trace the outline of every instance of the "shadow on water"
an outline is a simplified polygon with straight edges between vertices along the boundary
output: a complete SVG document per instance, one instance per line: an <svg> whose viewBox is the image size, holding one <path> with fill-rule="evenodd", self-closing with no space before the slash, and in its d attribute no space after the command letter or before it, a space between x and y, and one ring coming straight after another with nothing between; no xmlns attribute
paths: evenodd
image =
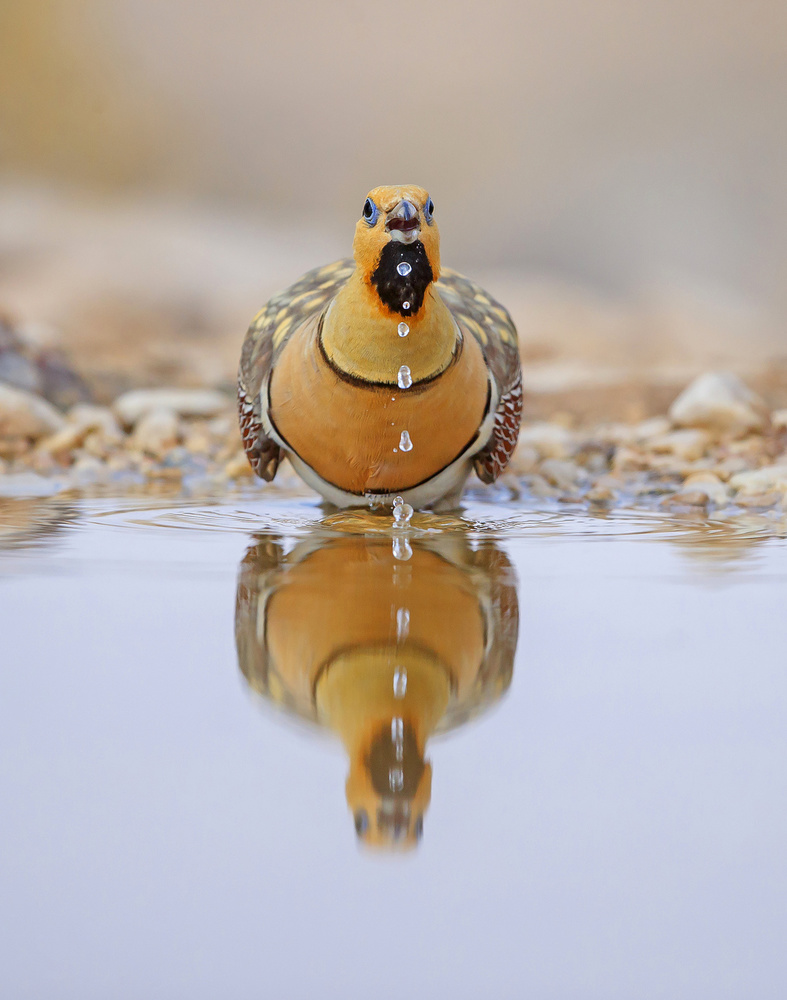
<svg viewBox="0 0 787 1000"><path fill-rule="evenodd" d="M510 560L493 541L472 544L465 536L445 533L413 538L404 547L392 536L355 533L326 537L318 531L287 552L282 537L259 538L248 550L241 564L237 590L235 629L239 665L250 687L283 709L333 732L343 743L351 764L345 792L359 838L364 844L397 849L413 847L420 837L431 794L432 767L425 757L428 738L461 725L497 703L511 683L518 625L516 581Z"/></svg>

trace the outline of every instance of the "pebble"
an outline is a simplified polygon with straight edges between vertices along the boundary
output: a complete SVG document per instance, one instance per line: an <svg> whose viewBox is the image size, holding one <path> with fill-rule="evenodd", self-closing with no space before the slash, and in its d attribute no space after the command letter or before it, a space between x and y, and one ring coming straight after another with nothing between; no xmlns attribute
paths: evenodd
<svg viewBox="0 0 787 1000"><path fill-rule="evenodd" d="M137 422L131 440L132 446L144 453L155 456L162 456L177 444L181 436L180 422L177 413L170 408L158 407L145 413Z"/></svg>
<svg viewBox="0 0 787 1000"><path fill-rule="evenodd" d="M5 384L0 383L0 438L25 438L36 440L61 430L65 424L64 418L53 406L40 396Z"/></svg>
<svg viewBox="0 0 787 1000"><path fill-rule="evenodd" d="M787 465L771 465L755 470L737 473L730 480L730 487L736 491L736 501L743 497L760 495L775 491L781 496L787 493Z"/></svg>
<svg viewBox="0 0 787 1000"><path fill-rule="evenodd" d="M542 459L549 458L563 459L569 457L574 449L574 439L572 434L565 428L559 425L542 422L537 422L523 426L520 432L519 441L520 446L533 448Z"/></svg>
<svg viewBox="0 0 787 1000"><path fill-rule="evenodd" d="M648 443L648 447L657 454L670 454L687 461L692 461L702 458L710 442L710 437L706 431L694 429L681 429L653 437Z"/></svg>
<svg viewBox="0 0 787 1000"><path fill-rule="evenodd" d="M88 432L95 431L100 432L105 439L112 442L120 442L124 435L111 409L107 407L88 404L79 404L72 407L67 414L67 420L68 424Z"/></svg>
<svg viewBox="0 0 787 1000"><path fill-rule="evenodd" d="M727 488L718 476L711 472L698 472L690 475L684 480L683 491L688 492L701 493L716 506L724 506L728 503L730 494Z"/></svg>
<svg viewBox="0 0 787 1000"><path fill-rule="evenodd" d="M666 417L658 416L641 422L632 429L632 439L638 443L644 443L648 442L652 439L668 434L672 427L671 423Z"/></svg>
<svg viewBox="0 0 787 1000"><path fill-rule="evenodd" d="M181 417L215 417L233 407L234 403L228 396L215 390L203 389L162 388L154 389L133 390L122 395L113 403L113 411L122 424L128 427L134 427L143 416L154 410L164 409L172 412Z"/></svg>
<svg viewBox="0 0 787 1000"><path fill-rule="evenodd" d="M684 490L666 497L661 502L660 506L668 508L685 506L706 507L710 502L707 494L701 490Z"/></svg>
<svg viewBox="0 0 787 1000"><path fill-rule="evenodd" d="M783 493L776 491L769 492L736 496L735 503L741 506L749 508L760 508L764 509L773 507L780 503L783 498Z"/></svg>
<svg viewBox="0 0 787 1000"><path fill-rule="evenodd" d="M583 471L574 463L567 460L553 458L544 460L541 464L539 470L542 476L552 485L564 490L573 489L583 477Z"/></svg>
<svg viewBox="0 0 787 1000"><path fill-rule="evenodd" d="M761 430L766 426L768 418L763 401L736 376L730 373L706 373L695 379L676 399L670 407L669 417L676 426L700 428L737 435L753 430Z"/></svg>
<svg viewBox="0 0 787 1000"><path fill-rule="evenodd" d="M228 461L224 468L225 475L230 479L249 478L254 475L245 452L241 451Z"/></svg>
<svg viewBox="0 0 787 1000"><path fill-rule="evenodd" d="M539 498L554 498L560 496L560 490L552 487L544 477L538 474L524 476L524 484L532 496Z"/></svg>

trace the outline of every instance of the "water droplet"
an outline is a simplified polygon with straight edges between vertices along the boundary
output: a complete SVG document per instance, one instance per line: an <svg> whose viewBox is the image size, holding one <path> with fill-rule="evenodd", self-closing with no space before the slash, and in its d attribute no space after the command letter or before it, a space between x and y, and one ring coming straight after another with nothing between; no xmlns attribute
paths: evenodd
<svg viewBox="0 0 787 1000"><path fill-rule="evenodd" d="M394 558L401 561L408 561L412 556L412 546L407 538L395 538L392 542L392 553Z"/></svg>
<svg viewBox="0 0 787 1000"><path fill-rule="evenodd" d="M410 614L408 609L404 608L397 609L396 619L397 635L397 641L401 642L407 638L409 631Z"/></svg>
<svg viewBox="0 0 787 1000"><path fill-rule="evenodd" d="M408 526L413 513L413 509L411 505L402 502L398 504L394 503L393 510L393 528L403 528Z"/></svg>
<svg viewBox="0 0 787 1000"><path fill-rule="evenodd" d="M412 384L412 380L410 368L406 365L402 365L398 370L397 381L398 386L403 389L411 388Z"/></svg>
<svg viewBox="0 0 787 1000"><path fill-rule="evenodd" d="M389 785L392 792L400 791L403 787L403 768L395 768L389 770Z"/></svg>
<svg viewBox="0 0 787 1000"><path fill-rule="evenodd" d="M408 301L403 301L402 305L403 309L407 310L411 309L410 308L411 303Z"/></svg>
<svg viewBox="0 0 787 1000"><path fill-rule="evenodd" d="M411 273L412 269L411 265L405 261L401 261L397 266L397 272L402 276L406 276Z"/></svg>
<svg viewBox="0 0 787 1000"><path fill-rule="evenodd" d="M414 447L407 430L403 430L400 436L399 449L404 452L409 452Z"/></svg>
<svg viewBox="0 0 787 1000"><path fill-rule="evenodd" d="M393 718L391 722L391 736L392 742L402 741L403 737L403 718Z"/></svg>
<svg viewBox="0 0 787 1000"><path fill-rule="evenodd" d="M409 333L410 329L407 323L401 321L398 325L398 333L399 337L406 337Z"/></svg>
<svg viewBox="0 0 787 1000"><path fill-rule="evenodd" d="M392 504L393 508L394 508L404 505L404 498L398 494L393 500Z"/></svg>
<svg viewBox="0 0 787 1000"><path fill-rule="evenodd" d="M405 668L398 666L395 669L393 681L393 691L395 699L401 699L405 696L407 688L407 672Z"/></svg>

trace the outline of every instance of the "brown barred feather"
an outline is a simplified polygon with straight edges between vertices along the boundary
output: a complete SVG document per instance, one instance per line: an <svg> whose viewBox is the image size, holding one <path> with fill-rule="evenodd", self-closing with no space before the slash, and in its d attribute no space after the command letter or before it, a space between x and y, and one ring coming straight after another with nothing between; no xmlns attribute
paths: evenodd
<svg viewBox="0 0 787 1000"><path fill-rule="evenodd" d="M444 269L436 288L465 333L470 332L480 344L487 364L498 388L499 397L491 437L486 446L474 459L474 467L477 475L485 483L494 482L506 467L516 446L520 425L523 399L521 369L517 331L507 310L476 283L449 269Z"/></svg>

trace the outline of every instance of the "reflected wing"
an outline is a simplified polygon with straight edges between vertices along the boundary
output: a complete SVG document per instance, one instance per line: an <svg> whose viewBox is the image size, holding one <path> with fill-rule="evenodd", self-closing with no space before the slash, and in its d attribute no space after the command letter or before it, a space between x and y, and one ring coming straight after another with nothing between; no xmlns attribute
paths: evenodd
<svg viewBox="0 0 787 1000"><path fill-rule="evenodd" d="M345 283L356 267L351 259L345 259L307 273L294 284L272 298L253 320L244 341L238 377L238 401L241 431L245 450L254 471L260 478L270 481L275 476L281 456L281 449L265 432L261 416L261 391L266 385L273 363L292 332L311 316L322 311Z"/></svg>
<svg viewBox="0 0 787 1000"><path fill-rule="evenodd" d="M505 553L487 541L472 556L479 592L484 594L481 603L485 610L487 639L485 655L476 678L473 692L459 704L449 708L435 732L441 733L453 729L485 711L505 695L512 679L519 626L519 612L516 577L513 565Z"/></svg>
<svg viewBox="0 0 787 1000"><path fill-rule="evenodd" d="M483 482L491 483L498 477L508 463L516 445L521 420L522 404L521 365L517 331L507 310L478 285L467 278L449 269L443 269L436 286L441 296L465 334L470 333L478 342L499 392L491 436L485 447L474 459L476 473Z"/></svg>
<svg viewBox="0 0 787 1000"><path fill-rule="evenodd" d="M278 671L269 653L265 631L267 620L267 600L281 584L288 564L281 541L274 538L261 541L249 548L241 564L236 594L235 635L238 664L250 687L259 694L294 716L314 723L318 722L313 702L298 697Z"/></svg>

